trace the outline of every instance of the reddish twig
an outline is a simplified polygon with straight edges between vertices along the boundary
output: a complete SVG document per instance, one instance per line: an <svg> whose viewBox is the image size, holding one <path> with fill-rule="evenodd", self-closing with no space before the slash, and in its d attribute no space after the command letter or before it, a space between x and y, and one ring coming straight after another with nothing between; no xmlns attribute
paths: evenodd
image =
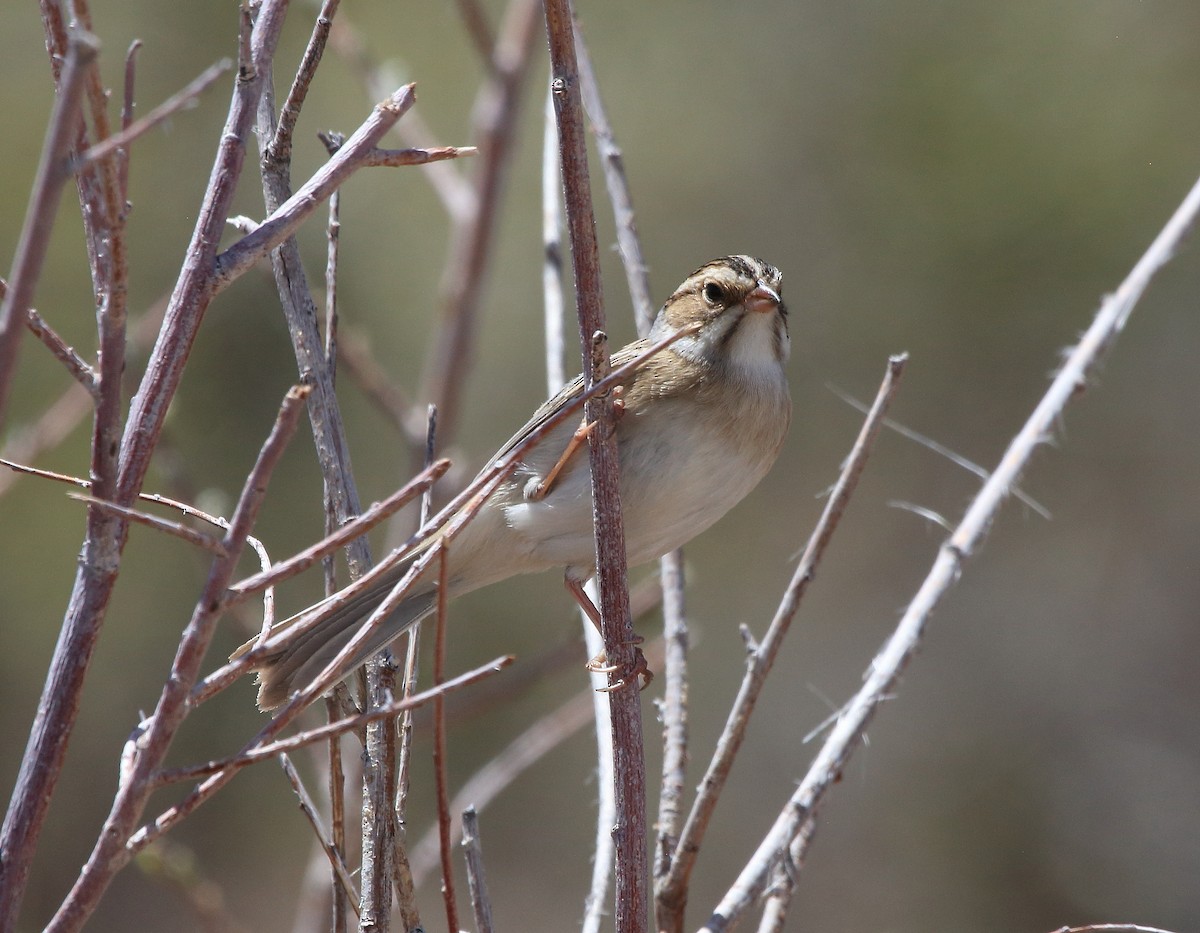
<svg viewBox="0 0 1200 933"><path fill-rule="evenodd" d="M551 61L553 99L558 124L568 230L570 240L586 385L591 385L606 374L608 364L598 251L595 233L572 23L568 0L546 0L545 9ZM615 669L610 675L613 686L632 666L635 635L630 614L625 547L619 495L618 464L611 398L596 398L585 407L585 417L601 426L589 435L589 447L601 615L606 654ZM636 676L625 689L615 689L610 693L617 817L613 832L616 848L615 920L618 933L633 933L647 929L646 798L641 716Z"/></svg>
<svg viewBox="0 0 1200 933"><path fill-rule="evenodd" d="M346 781L341 750L341 736L336 734L327 737L328 776L328 792L330 807L330 845L338 860L343 862L347 848L345 825L345 787ZM333 933L346 933L346 908L352 905L357 915L360 911L359 899L355 891L347 889L341 884L335 866L332 870ZM327 721L334 723L340 716L340 704L337 697L331 693L325 700Z"/></svg>
<svg viewBox="0 0 1200 933"><path fill-rule="evenodd" d="M442 890L447 919L448 929L452 933L459 930L453 871L450 805L449 799L444 695L434 700L434 732L433 753L437 806L437 813L441 858ZM447 574L447 551L443 548L440 554L433 668L433 678L435 687L443 681L445 665L448 579Z"/></svg>

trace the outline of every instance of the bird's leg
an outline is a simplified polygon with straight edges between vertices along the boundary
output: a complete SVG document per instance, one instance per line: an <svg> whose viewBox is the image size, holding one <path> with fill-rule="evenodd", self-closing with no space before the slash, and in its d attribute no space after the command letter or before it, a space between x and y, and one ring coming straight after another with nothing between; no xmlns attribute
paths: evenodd
<svg viewBox="0 0 1200 933"><path fill-rule="evenodd" d="M611 692L640 677L644 679L640 689L645 689L654 678L654 673L649 668L643 652L638 646L645 640L636 633L632 642L634 654L633 663L628 671L622 674L621 678L607 687L599 688L599 692ZM566 575L564 581L566 587L598 632L603 636L600 612L584 589L582 583ZM586 669L595 673L611 673L621 670L619 666L609 664L604 650L586 663Z"/></svg>
<svg viewBox="0 0 1200 933"><path fill-rule="evenodd" d="M530 501L539 501L551 492L560 474L586 441L596 426L597 422L584 419L573 434L563 453L545 477L534 485L525 497ZM619 417L624 413L625 405L622 396L625 387L618 385L612 389L614 410L614 416Z"/></svg>
<svg viewBox="0 0 1200 933"><path fill-rule="evenodd" d="M573 434L563 453L544 478L534 485L525 498L531 501L540 501L551 491L559 475L585 442L596 426L596 422L589 422L585 419Z"/></svg>

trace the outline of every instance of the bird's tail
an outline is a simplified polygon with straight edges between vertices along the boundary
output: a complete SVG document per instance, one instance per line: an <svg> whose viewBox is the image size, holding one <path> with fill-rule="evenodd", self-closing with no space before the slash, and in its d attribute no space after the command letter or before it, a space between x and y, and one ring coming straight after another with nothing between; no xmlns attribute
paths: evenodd
<svg viewBox="0 0 1200 933"><path fill-rule="evenodd" d="M257 702L260 709L267 711L282 706L290 694L309 685L355 636L361 625L384 600L407 568L405 564L380 579L349 601L335 609L331 609L331 603L338 598L336 594L273 627L267 637L268 643L279 640L279 647L263 656L255 665L259 687ZM343 676L380 650L436 607L436 584L419 579L416 588L377 629L364 645L341 665L339 675ZM236 658L250 651L260 639L255 638L240 647L231 657ZM321 620L306 628L316 616L322 616ZM287 631L294 629L298 634L286 638Z"/></svg>

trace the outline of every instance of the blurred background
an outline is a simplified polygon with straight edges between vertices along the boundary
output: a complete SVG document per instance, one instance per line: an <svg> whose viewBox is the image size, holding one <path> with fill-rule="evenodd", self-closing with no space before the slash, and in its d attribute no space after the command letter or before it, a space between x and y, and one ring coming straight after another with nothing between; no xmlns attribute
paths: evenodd
<svg viewBox="0 0 1200 933"><path fill-rule="evenodd" d="M892 352L912 354L894 418L987 467L995 462L1104 295L1119 283L1200 173L1200 5L1184 0L720 2L580 0L578 8L630 179L657 303L702 261L734 251L760 255L783 269L792 325L794 429L776 469L738 510L687 549L693 642L692 786L697 782L743 671L738 623L763 632L861 419L830 387L869 399ZM823 808L789 928L819 931L1049 931L1065 924L1125 921L1180 931L1200 929L1200 572L1200 390L1198 384L1200 256L1192 242L1152 286L1099 374L1024 477L1024 489L1053 514L1047 521L1013 500L932 622L924 648ZM907 500L956 521L979 480L892 433L883 437L769 684L696 873L690 926L702 923L774 818L815 751L802 738L852 693L933 559L945 531L889 503ZM21 929L41 929L77 874L111 802L122 741L156 697L208 564L184 544L135 527L26 898ZM186 490L211 511L228 511L296 368L268 269L251 272L210 307L146 490ZM539 191L545 39L537 35L452 453L469 475L544 398ZM449 229L444 210L419 169L364 170L343 188L340 299L345 331L366 340L392 379L415 395L437 313ZM550 753L480 815L499 929L572 930L583 912L596 790L587 731ZM85 513L56 483L0 479L0 789L9 796L72 581ZM312 840L282 773L271 763L247 771L169 838L246 930L291 930ZM135 144L130 173L131 314L140 315L171 291L215 151L233 80L228 74L197 106ZM340 12L393 85L415 79L431 143L472 145L471 106L483 69L453 5L357 2ZM124 49L142 38L136 89L142 113L236 48L236 4L92 3L106 82L119 89ZM40 22L32 4L0 6L0 95L8 167L0 179L0 257L12 256L53 97ZM514 684L548 651L578 639L578 622L555 574L504 583L452 607L451 668L457 671L515 651ZM457 787L529 725L584 687L582 644L567 665L458 718L451 734L451 784ZM77 205L68 188L35 306L86 355L94 351L93 311ZM320 536L321 487L304 429L275 477L257 532L278 559ZM296 184L325 160L316 130L357 128L373 102L353 64L331 52L318 74L296 136ZM347 378L339 382L362 500L382 499L410 474L409 450L387 421ZM135 864L120 874L90 929L200 930L176 885ZM190 719L170 754L176 765L230 752L262 725L246 681ZM3 440L11 446L69 386L69 377L35 340L25 339ZM295 3L277 57L276 81L286 88L310 31L314 5ZM615 346L634 336L619 258L606 250L606 301ZM88 427L38 456L37 465L86 476ZM418 739L411 833L424 833L431 794L428 735ZM319 288L324 261L323 218L300 234L311 282ZM304 606L320 592L316 572L279 593L281 615ZM248 163L235 212L262 216L257 174ZM592 163L603 248L615 239L597 164ZM214 644L212 667L245 636L230 619ZM435 883L422 888L427 928L441 926ZM642 696L651 739L658 682ZM148 350L131 350L130 375L140 375Z"/></svg>

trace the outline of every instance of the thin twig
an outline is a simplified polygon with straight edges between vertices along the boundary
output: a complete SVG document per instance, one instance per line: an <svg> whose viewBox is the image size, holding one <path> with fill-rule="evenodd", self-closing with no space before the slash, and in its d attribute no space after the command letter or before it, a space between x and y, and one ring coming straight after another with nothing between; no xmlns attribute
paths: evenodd
<svg viewBox="0 0 1200 933"><path fill-rule="evenodd" d="M265 148L265 157L270 161L286 161L290 159L294 130L310 86L322 57L340 0L323 0L314 24L313 30L285 101L281 108L274 134Z"/></svg>
<svg viewBox="0 0 1200 933"><path fill-rule="evenodd" d="M349 903L357 913L358 907L358 895L348 869L330 834L326 833L311 797L304 787L299 775L287 754L280 753L278 759L298 799L301 810L313 830L322 849L326 854L338 884L347 896Z"/></svg>
<svg viewBox="0 0 1200 933"><path fill-rule="evenodd" d="M985 482L989 476L985 468L927 436L891 419L885 419L883 426L947 459L954 464L972 473ZM1018 488L1013 490L1013 495L1042 518L1049 520L1052 516L1048 509ZM835 385L827 384L828 388L843 401L865 415L869 407ZM914 507L913 511L922 514L922 510ZM952 530L947 526L947 531Z"/></svg>
<svg viewBox="0 0 1200 933"><path fill-rule="evenodd" d="M118 132L92 146L78 156L71 168L78 168L85 164L98 161L119 150L127 148L130 143L167 120L178 112L195 106L200 95L232 68L232 60L225 58L215 63L182 89L144 116L125 126Z"/></svg>
<svg viewBox="0 0 1200 933"><path fill-rule="evenodd" d="M268 571L259 573L232 584L226 597L226 605L234 605L253 593L277 584L307 569L348 542L365 534L420 495L449 469L450 460L442 459L433 463L398 490L380 502L374 503L360 514L333 532L297 554L274 564Z"/></svg>
<svg viewBox="0 0 1200 933"><path fill-rule="evenodd" d="M1156 273L1171 259L1200 212L1200 183L1199 179L1139 261L1114 293L1106 297L1082 340L1067 354L1059 372L967 510L954 533L942 546L931 569L892 635L872 663L862 688L848 703L807 774L737 880L722 899L705 928L710 931L726 931L761 892L780 853L786 849L837 778L884 698L893 695L897 680L920 645L929 616L953 582L959 579L964 561L976 551L1004 499L1012 492L1036 448L1053 434L1067 404L1086 388L1089 375L1123 328L1129 314Z"/></svg>
<svg viewBox="0 0 1200 933"><path fill-rule="evenodd" d="M347 141L344 146L303 185L251 232L218 256L212 288L222 290L296 231L314 210L356 170L381 137L395 124L416 99L413 85L406 85L376 106L371 115Z"/></svg>
<svg viewBox="0 0 1200 933"><path fill-rule="evenodd" d="M61 337L41 316L35 309L29 308L27 314L26 326L64 366L75 380L81 385L94 397L98 397L98 381L96 371L71 347ZM4 293L6 287L0 279L0 298Z"/></svg>
<svg viewBox="0 0 1200 933"><path fill-rule="evenodd" d="M121 116L121 127L124 132L134 123L136 59L143 44L140 39L134 39L128 48L125 60L123 97ZM120 196L123 203L128 204L128 186L129 164L128 152L124 151L119 154L119 167Z"/></svg>
<svg viewBox="0 0 1200 933"><path fill-rule="evenodd" d="M552 72L552 91L559 132L562 171L586 384L591 384L606 374L608 364L598 250L592 206L572 22L568 0L547 0L545 8ZM618 464L611 398L596 398L585 407L585 417L601 426L588 436L601 615L606 655L614 669L609 678L613 686L632 667L635 635L630 614L625 547L619 491ZM646 789L640 701L636 677L632 677L625 688L610 692L617 816L613 831L616 847L615 921L618 933L641 933L647 926Z"/></svg>
<svg viewBox="0 0 1200 933"><path fill-rule="evenodd" d="M413 716L410 710L402 715L396 723L399 737L396 798L394 804L395 817L399 825L405 825L407 816L407 802L410 785L411 752L413 731ZM407 635L402 690L404 696L409 696L416 690L418 681L421 624L417 623L409 628ZM425 460L432 463L436 448L437 407L429 404L427 412ZM429 523L432 511L433 498L431 485L422 495L418 525L422 527Z"/></svg>
<svg viewBox="0 0 1200 933"><path fill-rule="evenodd" d="M689 634L684 601L684 563L681 549L666 554L660 561L660 571L663 587L663 606L665 654L664 671L664 694L659 706L663 730L663 754L661 787L657 820L653 870L656 888L667 875L676 850L682 821L684 794L687 778L688 748L688 667Z"/></svg>
<svg viewBox="0 0 1200 933"><path fill-rule="evenodd" d="M462 844L464 850L469 890L477 933L493 933L494 927L490 897L488 893L476 809L472 806L465 809L462 814L463 837Z"/></svg>
<svg viewBox="0 0 1200 933"><path fill-rule="evenodd" d="M309 729L288 738L269 741L260 741L266 729L241 751L234 755L200 764L161 771L154 776L154 785L158 787L197 779L226 772L235 772L245 767L283 753L360 729L370 723L394 717L405 710L417 708L430 702L438 696L469 686L509 666L514 659L507 654L450 679L437 687ZM150 841L150 834L144 830L129 843L139 848Z"/></svg>
<svg viewBox="0 0 1200 933"><path fill-rule="evenodd" d="M328 792L330 807L330 845L339 862L344 863L344 855L347 850L345 823L345 782L340 735L330 735L327 740L328 774ZM360 908L357 893L339 883L337 868L333 867L332 887L333 933L343 933L346 929L346 908L351 905L358 916ZM326 697L326 721L333 722L339 717L340 705L336 695L331 694Z"/></svg>
<svg viewBox="0 0 1200 933"><path fill-rule="evenodd" d="M69 498L97 507L131 522L138 523L176 537L218 556L225 556L224 546L220 539L188 527L182 524L85 494L69 493Z"/></svg>
<svg viewBox="0 0 1200 933"><path fill-rule="evenodd" d="M446 733L444 696L439 695L434 702L434 731L433 754L442 876L442 890L449 932L459 931L453 870L450 805L448 785ZM447 552L443 547L440 554L433 668L434 686L439 685L444 680L447 616L448 570Z"/></svg>
<svg viewBox="0 0 1200 933"><path fill-rule="evenodd" d="M428 164L478 155L477 147L440 146L420 148L414 147L399 149L386 149L376 148L369 151L362 162L363 167L399 167Z"/></svg>
<svg viewBox="0 0 1200 933"><path fill-rule="evenodd" d="M19 343L47 251L63 187L70 176L66 161L74 141L83 100L84 84L89 70L99 51L99 40L85 32L78 30L71 33L66 58L29 203L18 242L7 293L0 303L0 426L3 422L7 398L16 362Z"/></svg>
<svg viewBox="0 0 1200 933"><path fill-rule="evenodd" d="M660 927L664 931L682 931L690 878L709 823L743 740L755 705L809 584L854 492L885 414L898 388L906 358L902 355L891 358L873 405L864 422L819 520L811 535L783 598L763 639L747 656L747 670L670 861L669 870L656 886L656 913Z"/></svg>

